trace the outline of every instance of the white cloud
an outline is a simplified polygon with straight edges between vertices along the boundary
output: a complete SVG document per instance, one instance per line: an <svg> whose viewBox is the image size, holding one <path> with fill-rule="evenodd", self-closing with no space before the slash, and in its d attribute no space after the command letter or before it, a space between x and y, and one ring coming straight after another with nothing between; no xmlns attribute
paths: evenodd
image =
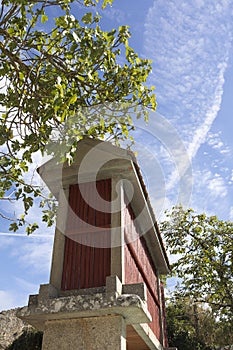
<svg viewBox="0 0 233 350"><path fill-rule="evenodd" d="M233 182L233 170L232 168L231 177L232 178L229 180Z"/></svg>
<svg viewBox="0 0 233 350"><path fill-rule="evenodd" d="M18 260L19 264L22 266L28 266L28 270L33 271L37 271L41 273L45 273L49 271L51 260L51 256L53 240L43 239L44 238L32 239L26 237L23 244L21 245L21 249L19 250L17 244L12 251L13 257Z"/></svg>
<svg viewBox="0 0 233 350"><path fill-rule="evenodd" d="M7 244L7 241L9 245L14 245L15 243L14 238L21 237L28 237L24 234L26 233L22 233L4 232L0 232L1 242L3 238L3 243L4 241L4 237ZM38 233L30 236L30 239L35 239L40 238L38 239L44 238L51 239L52 237L52 235L48 233L49 234L44 234ZM2 245L5 246L5 243Z"/></svg>
<svg viewBox="0 0 233 350"><path fill-rule="evenodd" d="M1 233L0 242L4 241L0 248L3 253L4 260L2 259L1 263L4 264L4 269L1 276L5 289L0 290L0 310L18 307L26 305L28 301L28 295L38 293L40 283L47 283L49 278L49 274L51 263L51 256L53 241L52 236L38 235L29 236L17 234L14 237L14 234L9 235ZM5 281L6 275L8 273L8 277Z"/></svg>
<svg viewBox="0 0 233 350"><path fill-rule="evenodd" d="M205 194L208 199L208 200L212 199L220 198L218 199L225 197L227 194L227 184L222 176L218 173L214 174L209 170L202 170L195 173L196 181L196 185L198 185L197 192Z"/></svg>
<svg viewBox="0 0 233 350"><path fill-rule="evenodd" d="M154 60L151 82L156 85L157 97L160 111L174 123L186 144L190 157L194 158L200 146L204 142L213 122L217 115L221 105L224 82L224 74L226 70L232 42L232 20L231 1L222 0L217 3L209 0L191 2L187 0L169 0L165 2L161 0L156 0L148 13L145 29L145 43L144 48L146 55Z"/></svg>
<svg viewBox="0 0 233 350"><path fill-rule="evenodd" d="M2 282L2 290L0 290L0 310L18 307L26 305L28 301L28 295L38 293L40 283L47 283L49 278L49 274L51 263L51 256L53 241L52 235L46 235L42 232L40 233L27 236L25 234L3 233L0 233L0 250L2 258L1 263L4 267L1 274Z"/></svg>
<svg viewBox="0 0 233 350"><path fill-rule="evenodd" d="M121 23L125 22L126 15L122 10L113 8L114 7L108 7L103 10L100 10L101 15L104 17L108 18L109 20L113 20L120 24L123 24Z"/></svg>
<svg viewBox="0 0 233 350"><path fill-rule="evenodd" d="M217 198L221 198L226 196L227 194L227 187L225 183L223 178L221 176L217 175L212 179L210 179L208 184L208 188L211 192L212 197Z"/></svg>
<svg viewBox="0 0 233 350"><path fill-rule="evenodd" d="M229 216L229 218L232 222L233 220L233 206L230 207Z"/></svg>
<svg viewBox="0 0 233 350"><path fill-rule="evenodd" d="M188 147L188 153L190 154L191 158L195 157L195 156L201 145L206 139L206 137L212 125L212 124L216 117L220 109L222 98L223 93L224 77L224 73L226 69L227 65L223 64L221 69L219 72L218 86L217 84L216 89L214 96L215 98L215 102L211 105L209 109L206 113L204 120L196 130Z"/></svg>
<svg viewBox="0 0 233 350"><path fill-rule="evenodd" d="M5 233L0 233L0 238L1 236L0 243L0 251L2 247L4 249L5 249L9 247L14 246L15 242L14 238L6 235Z"/></svg>
<svg viewBox="0 0 233 350"><path fill-rule="evenodd" d="M199 165L199 169L196 168L194 171L194 186L195 190L192 196L192 208L198 212L204 212L208 215L217 215L220 219L225 220L229 220L230 210L232 203L232 197L229 186L227 178L217 172L215 174L216 169L210 169L205 167L203 163Z"/></svg>
<svg viewBox="0 0 233 350"><path fill-rule="evenodd" d="M7 310L13 308L17 305L19 305L14 294L12 294L12 291L6 290L0 290L0 311L3 310Z"/></svg>
<svg viewBox="0 0 233 350"><path fill-rule="evenodd" d="M151 112L149 118L150 121L147 127L141 119L135 121L137 139L135 136L136 141L135 148L138 152L139 156L139 164L146 182L148 191L158 219L167 207L168 202L173 205L183 203L184 206L187 206L192 192L192 172L190 160L185 146L176 129L165 117L158 113Z"/></svg>
<svg viewBox="0 0 233 350"><path fill-rule="evenodd" d="M223 143L220 138L220 132L218 133L209 133L208 136L207 141L208 145L215 149L221 149L223 145Z"/></svg>
<svg viewBox="0 0 233 350"><path fill-rule="evenodd" d="M213 149L217 151L221 154L230 154L231 152L231 151L228 145L226 145L222 139L221 134L221 132L216 133L209 132L207 136L207 140L206 140L208 145Z"/></svg>
<svg viewBox="0 0 233 350"><path fill-rule="evenodd" d="M203 1L199 0L191 2L187 0L156 0L148 12L145 28L144 52L146 57L153 59L151 79L150 83L156 86L156 91L158 103L158 111L170 121L186 147L187 151L178 153L181 149L173 141L173 148L176 152L182 166L182 173L185 174L187 153L191 161L193 161L202 144L207 141L212 150L220 156L218 159L208 158L213 168L206 169L206 163L202 163L199 171L195 170L186 177L187 182L183 181L183 192L187 193L186 189L191 187L188 181L193 177L195 190L192 196L192 206L196 207L198 211L203 210L207 212L211 206L213 210L212 214L218 212L224 217L229 207L228 191L229 181L229 169L224 169L229 166L223 160L229 160L230 149L221 138L221 135L209 133L221 107L224 85L224 76L227 68L232 45L233 20L230 0L221 0L217 3L210 0ZM169 171L169 180L165 183L170 192L166 194L170 202L177 203L177 191L182 174L170 166ZM156 149L156 157L161 159L161 165L165 160L164 155Z"/></svg>
<svg viewBox="0 0 233 350"><path fill-rule="evenodd" d="M31 294L34 292L38 292L38 285L37 287L37 291L36 289L32 290L34 289L25 290L18 287L16 293L15 286L14 286L10 289L0 290L0 311L2 311L12 309L19 307L23 307L23 306L27 305L28 301L29 294Z"/></svg>
<svg viewBox="0 0 233 350"><path fill-rule="evenodd" d="M30 237L25 234L16 234L0 233L0 249L7 251L10 258L17 262L18 266L25 268L33 274L37 271L40 273L48 273L50 267L53 242L53 235L37 234L32 234Z"/></svg>
<svg viewBox="0 0 233 350"><path fill-rule="evenodd" d="M33 283L29 282L26 280L22 278L16 277L15 276L15 280L18 287L22 290L26 291L27 293L38 292L38 288L39 288L38 284Z"/></svg>

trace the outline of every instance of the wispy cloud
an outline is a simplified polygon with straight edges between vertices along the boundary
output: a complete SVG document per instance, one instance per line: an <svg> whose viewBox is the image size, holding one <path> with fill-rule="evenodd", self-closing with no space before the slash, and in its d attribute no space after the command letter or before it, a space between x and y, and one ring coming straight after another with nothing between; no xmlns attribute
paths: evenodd
<svg viewBox="0 0 233 350"><path fill-rule="evenodd" d="M233 206L230 207L229 216L230 220L232 220L233 222Z"/></svg>
<svg viewBox="0 0 233 350"><path fill-rule="evenodd" d="M14 309L12 308L21 307L27 305L28 301L29 294L37 293L39 285L35 285L24 280L16 277L15 281L15 285L10 289L4 289L0 290L0 311L5 310Z"/></svg>
<svg viewBox="0 0 233 350"><path fill-rule="evenodd" d="M227 187L225 183L223 178L218 174L217 174L211 179L210 179L207 186L208 190L210 190L211 194L212 197L217 198L222 198L226 196L227 194Z"/></svg>
<svg viewBox="0 0 233 350"><path fill-rule="evenodd" d="M28 267L32 272L36 270L40 273L44 273L48 272L50 266L52 247L52 240L44 239L43 238L36 240L30 240L26 241L27 237L24 240L24 244L21 244L21 249L19 250L17 245L12 250L12 254L21 266L25 266L28 265Z"/></svg>
<svg viewBox="0 0 233 350"><path fill-rule="evenodd" d="M30 292L38 290L39 287L38 284L33 283L29 282L26 280L22 278L16 277L15 276L15 280L18 287L22 290L26 291L28 293L32 293Z"/></svg>
<svg viewBox="0 0 233 350"><path fill-rule="evenodd" d="M21 301L19 300L17 300L17 296L11 291L7 290L0 290L0 310L7 310L15 307L15 305L20 305L21 303ZM23 302L22 305L24 304Z"/></svg>
<svg viewBox="0 0 233 350"><path fill-rule="evenodd" d="M219 152L221 154L230 154L231 152L231 150L228 145L226 145L222 139L221 135L221 131L217 132L219 133L214 132L216 133L209 132L207 136L207 144L215 150Z"/></svg>
<svg viewBox="0 0 233 350"><path fill-rule="evenodd" d="M134 124L136 127L136 142L134 146L138 154L139 164L143 174L151 200L155 209L157 219L160 219L169 202L172 205L183 203L184 206L187 206L192 192L192 172L190 160L184 144L179 134L170 121L160 114L151 112L149 118L149 124L145 125L142 119L134 120Z"/></svg>
<svg viewBox="0 0 233 350"><path fill-rule="evenodd" d="M224 74L226 70L232 43L232 0L224 0L216 2L210 0L198 0L191 2L187 0L169 0L165 2L161 0L156 0L148 13L145 29L145 38L144 49L147 56L153 58L153 73L150 81L155 84L160 112L174 123L186 144L190 158L194 157L204 141L220 108L222 99L224 82Z"/></svg>
<svg viewBox="0 0 233 350"><path fill-rule="evenodd" d="M51 234L45 235L43 232L29 236L29 237L24 234L18 234L1 232L0 235L0 254L2 258L2 264L5 264L1 272L1 276L3 283L0 292L0 310L12 308L25 305L27 304L29 294L37 293L40 283L48 283L51 260L51 256L53 240Z"/></svg>
<svg viewBox="0 0 233 350"><path fill-rule="evenodd" d="M125 14L122 10L113 8L114 7L108 7L103 10L100 9L99 13L104 17L108 18L109 20L113 20L119 24L121 24L125 22L126 18L126 12Z"/></svg>
<svg viewBox="0 0 233 350"><path fill-rule="evenodd" d="M0 233L0 251L3 247L5 249L9 247L14 246L15 242L14 238L6 235L5 233Z"/></svg>
<svg viewBox="0 0 233 350"><path fill-rule="evenodd" d="M195 170L194 177L194 182L195 192L193 192L192 205L197 212L204 211L208 215L215 215L217 214L219 218L228 220L230 217L230 208L232 204L231 198L232 198L229 187L228 179L223 176L217 172L212 171L208 168L202 165L198 170Z"/></svg>
<svg viewBox="0 0 233 350"><path fill-rule="evenodd" d="M46 235L41 232L42 234L41 236L39 232L37 235L33 234L30 236L26 236L26 234L16 234L0 233L0 249L1 253L7 252L9 257L16 261L19 267L27 267L27 271L33 274L37 271L43 274L48 273L50 265L51 255L53 242L52 235Z"/></svg>
<svg viewBox="0 0 233 350"><path fill-rule="evenodd" d="M10 240L8 239L6 239L7 242L8 240L10 244L13 244L14 244L14 240L13 238L22 237L26 238L26 234L24 233L20 233L4 232L0 232L0 236L2 240L2 237L8 238L11 237L12 239L12 243L10 243ZM40 234L34 234L30 236L31 239L35 239L48 238L46 239L51 240L53 237L50 233L46 234L38 233Z"/></svg>

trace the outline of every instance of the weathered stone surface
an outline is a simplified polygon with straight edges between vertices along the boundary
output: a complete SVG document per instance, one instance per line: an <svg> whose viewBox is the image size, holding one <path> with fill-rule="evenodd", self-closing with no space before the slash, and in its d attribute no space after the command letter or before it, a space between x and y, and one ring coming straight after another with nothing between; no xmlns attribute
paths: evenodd
<svg viewBox="0 0 233 350"><path fill-rule="evenodd" d="M143 301L147 301L147 294L146 287L144 283L137 283L133 284L126 284L122 286L122 293L125 294L135 294L139 296Z"/></svg>
<svg viewBox="0 0 233 350"><path fill-rule="evenodd" d="M11 309L13 310L3 311L0 314L0 350L6 349L9 345L23 333L23 331L32 328L32 327L27 324L20 319L16 316L18 309Z"/></svg>
<svg viewBox="0 0 233 350"><path fill-rule="evenodd" d="M109 297L108 293L95 293L97 294L76 295L64 297L42 299L38 298L38 303L34 304L30 303L28 307L21 308L17 314L19 317L28 322L40 330L43 330L45 321L49 320L88 317L103 316L108 314L121 315L125 318L127 323L131 324L138 323L151 322L151 317L147 309L146 302L142 301L138 295L131 294L129 295L124 294L116 297L116 296Z"/></svg>
<svg viewBox="0 0 233 350"><path fill-rule="evenodd" d="M117 297L118 296L122 294L122 284L118 276L108 276L106 279L106 292L107 298Z"/></svg>
<svg viewBox="0 0 233 350"><path fill-rule="evenodd" d="M77 319L49 321L47 320L44 333L43 350L55 350L60 349L64 350L68 349L91 350L126 350L125 329L124 319L120 316L112 316L108 316Z"/></svg>

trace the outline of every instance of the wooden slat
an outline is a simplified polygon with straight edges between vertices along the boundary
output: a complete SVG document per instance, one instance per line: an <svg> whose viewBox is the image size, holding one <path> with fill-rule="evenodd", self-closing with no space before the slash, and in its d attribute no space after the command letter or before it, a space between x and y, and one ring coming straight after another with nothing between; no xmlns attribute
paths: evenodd
<svg viewBox="0 0 233 350"><path fill-rule="evenodd" d="M160 284L161 288L161 296L162 304L163 316L163 320L164 336L164 342L163 346L166 347L168 347L168 337L167 330L166 315L165 304L165 300L164 287L163 283Z"/></svg>
<svg viewBox="0 0 233 350"><path fill-rule="evenodd" d="M156 269L151 258L143 236L140 236L140 229L135 222L135 218L134 214L130 205L128 205L125 210L124 214L125 230L125 239L126 243L125 248L125 279L126 283L134 283L145 282L147 289L148 299L147 303L149 312L150 312L152 317L152 321L149 325L152 330L160 341L161 336L160 315L160 305L158 296L157 283ZM138 237L136 240L132 241L132 237Z"/></svg>
<svg viewBox="0 0 233 350"><path fill-rule="evenodd" d="M126 336L127 350L148 350L150 349L143 340L138 334L132 326L128 325L126 329Z"/></svg>
<svg viewBox="0 0 233 350"><path fill-rule="evenodd" d="M110 236L111 214L104 209L109 208L111 197L111 179L101 180L96 183L88 183L70 186L70 210L68 215L64 258L62 282L62 289L65 290L98 287L105 285L106 276L110 275L111 258L110 241ZM102 208L103 210L96 210L87 203L93 200L95 205L96 198L92 197L96 190L107 202ZM87 202L83 199L87 199ZM82 192L84 197L82 197Z"/></svg>
<svg viewBox="0 0 233 350"><path fill-rule="evenodd" d="M65 241L64 256L63 266L68 266L68 245L69 243L66 237ZM67 273L67 269L63 270L62 279L61 284L62 288L66 289L66 285Z"/></svg>

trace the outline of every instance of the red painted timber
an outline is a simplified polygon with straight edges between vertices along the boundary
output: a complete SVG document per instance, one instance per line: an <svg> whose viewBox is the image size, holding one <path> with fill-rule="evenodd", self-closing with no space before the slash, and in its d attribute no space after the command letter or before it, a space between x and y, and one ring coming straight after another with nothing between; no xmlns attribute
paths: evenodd
<svg viewBox="0 0 233 350"><path fill-rule="evenodd" d="M149 325L152 330L156 336L160 340L161 338L160 313L160 305L158 295L158 289L156 269L154 265L150 255L144 238L140 234L140 229L138 225L135 221L135 217L132 209L129 204L125 209L124 215L125 235L125 284L144 282L147 288L147 301L148 309L152 317L152 321ZM132 237L134 237L134 241L132 241Z"/></svg>
<svg viewBox="0 0 233 350"><path fill-rule="evenodd" d="M168 340L167 329L166 316L165 301L164 286L162 282L161 284L161 294L162 304L163 316L163 320L164 336L164 342L163 346L167 348L168 348Z"/></svg>
<svg viewBox="0 0 233 350"><path fill-rule="evenodd" d="M110 274L111 261L110 238L111 214L110 215L111 185L111 179L97 181L96 183L83 183L79 185L71 185L69 199L70 209L68 214L65 244L62 283L62 290L80 289L104 286L106 277ZM96 204L96 198L92 195L96 193L96 189L102 198L106 201L99 211L88 204L94 202L94 207ZM82 192L87 201L87 203L82 196Z"/></svg>

